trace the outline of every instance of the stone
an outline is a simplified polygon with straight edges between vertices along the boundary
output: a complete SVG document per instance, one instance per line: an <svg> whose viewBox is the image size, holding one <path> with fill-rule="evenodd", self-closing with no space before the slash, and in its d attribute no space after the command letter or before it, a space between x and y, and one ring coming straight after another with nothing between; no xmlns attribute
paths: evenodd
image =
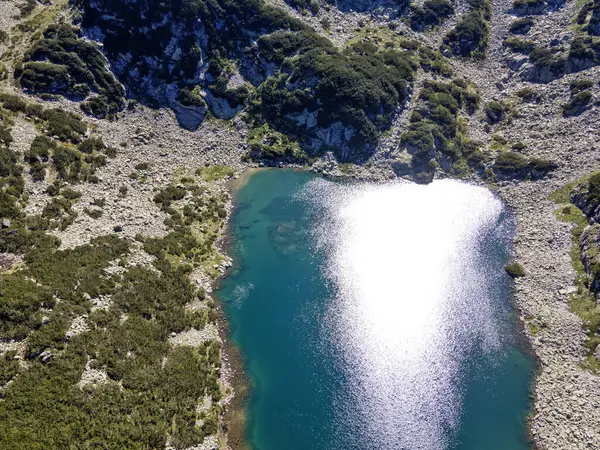
<svg viewBox="0 0 600 450"><path fill-rule="evenodd" d="M171 106L175 113L178 123L184 128L191 131L195 131L200 125L203 122L207 112L207 107L203 106L185 106L178 102L174 101Z"/></svg>
<svg viewBox="0 0 600 450"><path fill-rule="evenodd" d="M113 231L116 233L122 232L123 231L123 227L120 225L116 225L113 227Z"/></svg>
<svg viewBox="0 0 600 450"><path fill-rule="evenodd" d="M1 227L4 229L10 227L11 223L11 221L7 218L3 218L1 223Z"/></svg>
<svg viewBox="0 0 600 450"><path fill-rule="evenodd" d="M47 363L54 358L54 354L47 350L45 351L43 351L39 356L42 363Z"/></svg>

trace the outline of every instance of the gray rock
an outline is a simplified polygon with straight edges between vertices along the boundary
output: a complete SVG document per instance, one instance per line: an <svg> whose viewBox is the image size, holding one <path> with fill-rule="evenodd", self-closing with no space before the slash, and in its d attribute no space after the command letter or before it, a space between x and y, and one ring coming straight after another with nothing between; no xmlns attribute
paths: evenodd
<svg viewBox="0 0 600 450"><path fill-rule="evenodd" d="M523 65L528 59L528 57L524 55L515 55L510 57L506 60L507 64L510 69L515 71L521 68Z"/></svg>
<svg viewBox="0 0 600 450"><path fill-rule="evenodd" d="M208 104L212 113L216 117L222 119L231 119L237 115L237 113L244 107L241 105L237 105L235 108L230 105L227 99L219 97L214 96L211 92L207 90L204 99Z"/></svg>
<svg viewBox="0 0 600 450"><path fill-rule="evenodd" d="M203 106L185 106L175 100L171 105L171 106L175 113L178 123L184 128L191 131L195 131L203 121L206 115L207 107Z"/></svg>
<svg viewBox="0 0 600 450"><path fill-rule="evenodd" d="M42 363L47 363L54 358L54 354L47 350L45 351L43 351L39 356Z"/></svg>
<svg viewBox="0 0 600 450"><path fill-rule="evenodd" d="M1 223L1 227L4 229L10 227L11 223L11 221L9 219L5 218L3 218Z"/></svg>

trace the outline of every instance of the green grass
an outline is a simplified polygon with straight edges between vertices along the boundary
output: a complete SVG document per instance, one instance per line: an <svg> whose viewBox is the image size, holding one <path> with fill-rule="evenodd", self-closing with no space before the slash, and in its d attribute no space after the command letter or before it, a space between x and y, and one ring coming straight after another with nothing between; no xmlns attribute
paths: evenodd
<svg viewBox="0 0 600 450"><path fill-rule="evenodd" d="M203 180L207 182L211 182L223 179L232 177L236 172L230 167L222 165L213 165L211 166L199 168L196 172L196 174L201 176Z"/></svg>
<svg viewBox="0 0 600 450"><path fill-rule="evenodd" d="M567 184L557 190L553 192L549 195L549 199L555 203L561 205L567 205L571 203L570 196L571 193L576 186L578 182L574 182ZM558 217L564 221L570 221L567 219L563 219L562 217ZM558 209L555 213L557 214Z"/></svg>
<svg viewBox="0 0 600 450"><path fill-rule="evenodd" d="M597 332L600 328L600 312L595 298L589 288L591 280L585 270L582 260L580 245L581 235L588 224L587 218L582 211L570 202L570 194L578 184L587 182L593 174L590 174L577 182L569 183L551 194L549 198L560 206L553 212L559 220L573 224L572 233L572 244L570 252L571 263L576 273L574 283L577 288L576 292L570 295L569 308L582 319L584 330L588 337L585 345L589 354L583 366L596 373L600 373L600 365L592 355L596 347L600 342L600 337Z"/></svg>

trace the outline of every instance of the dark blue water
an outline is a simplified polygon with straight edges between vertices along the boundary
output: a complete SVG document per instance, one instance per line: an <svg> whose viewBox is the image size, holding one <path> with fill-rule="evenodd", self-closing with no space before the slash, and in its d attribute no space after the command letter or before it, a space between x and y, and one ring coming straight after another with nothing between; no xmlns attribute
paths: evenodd
<svg viewBox="0 0 600 450"><path fill-rule="evenodd" d="M520 349L516 319L511 306L511 282L502 269L508 258L511 226L496 201L457 183L411 191L412 187L380 191L375 188L364 198L365 186L340 186L301 172L274 170L256 173L236 195L237 206L232 221L232 252L237 268L224 280L218 294L224 303L234 343L240 347L251 383L247 412L247 441L254 449L463 449L518 450L527 448L526 423L533 363ZM455 207L466 210L445 222L443 208L462 195L471 196ZM436 206L436 189L451 197ZM494 212L471 213L482 196L481 206ZM463 227L470 236L468 244L459 243ZM471 214L484 225L469 226ZM428 217L434 207L442 208L441 214ZM432 203L422 213L418 202ZM367 220L382 213L378 223ZM378 227L365 233L365 227Z"/></svg>

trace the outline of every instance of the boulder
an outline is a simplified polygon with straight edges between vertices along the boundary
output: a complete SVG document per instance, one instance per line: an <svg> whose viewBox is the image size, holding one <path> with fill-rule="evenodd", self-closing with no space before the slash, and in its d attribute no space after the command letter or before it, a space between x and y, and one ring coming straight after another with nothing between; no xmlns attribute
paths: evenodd
<svg viewBox="0 0 600 450"><path fill-rule="evenodd" d="M190 131L195 131L203 121L207 112L207 107L203 106L185 106L174 100L171 105L171 106L174 111L179 124L184 128Z"/></svg>
<svg viewBox="0 0 600 450"><path fill-rule="evenodd" d="M54 358L54 354L47 350L45 350L39 355L40 359L41 362L45 364L52 360Z"/></svg>

